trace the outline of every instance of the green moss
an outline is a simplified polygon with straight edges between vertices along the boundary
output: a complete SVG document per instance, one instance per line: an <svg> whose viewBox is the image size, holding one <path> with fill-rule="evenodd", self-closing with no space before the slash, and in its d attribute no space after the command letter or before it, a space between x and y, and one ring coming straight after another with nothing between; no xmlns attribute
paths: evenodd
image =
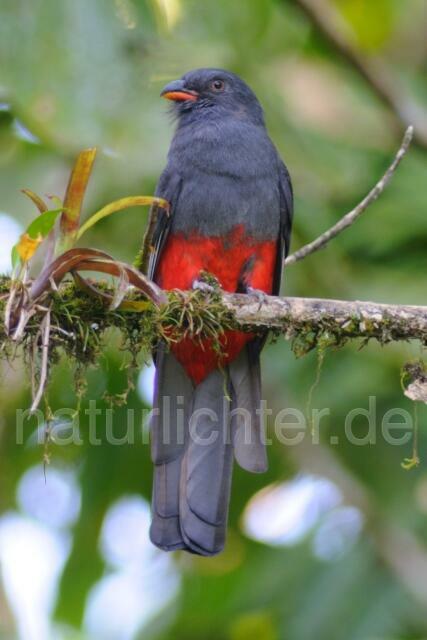
<svg viewBox="0 0 427 640"><path fill-rule="evenodd" d="M65 354L67 358L80 366L95 363L103 348L103 336L108 328L117 328L122 335L123 349L132 354L149 354L160 338L169 343L178 341L182 338L190 335L197 339L209 338L219 349L219 340L223 332L236 326L231 313L221 303L220 294L214 291L210 295L198 290L185 295L178 291L173 291L168 294L168 303L159 307L147 302L142 312L131 312L118 309L112 311L100 297L90 295L71 282L60 285L59 291L50 293L48 300L44 300L43 305L51 304L50 362L56 362L61 354ZM28 323L22 343L24 351L29 351L39 331L43 311L34 315ZM3 352L9 351L14 346L6 335L2 323L0 331L1 348ZM106 283L97 281L96 287L111 294L113 289ZM0 293L6 294L9 289L10 282L3 279L0 283ZM0 299L0 312L3 317L6 304L6 295ZM134 300L144 300L141 296L134 295Z"/></svg>
<svg viewBox="0 0 427 640"><path fill-rule="evenodd" d="M232 313L223 305L217 281L206 273L202 279L212 288L208 293L197 290L190 292L172 291L168 293L168 302L158 307L136 294L131 299L143 304L139 312L121 309L111 310L105 300L80 288L73 282L62 283L57 292L53 292L43 300L43 304L51 307L51 329L49 361L54 364L62 354L81 368L97 362L103 348L105 331L110 328L118 329L122 337L124 350L131 354L131 361L138 353L147 357L160 339L170 344L190 336L195 340L209 339L214 348L223 353L221 337L226 330L238 328L242 331L263 334L265 330L250 325L238 326ZM322 352L329 347L339 348L352 338L361 338L360 323L364 323L365 342L372 338L383 344L391 340L403 338L401 329L393 318L388 318L378 326L366 319L356 315L340 326L328 316L317 318L315 324L306 321L297 323L294 318L285 318L280 326L269 331L272 340L284 336L291 341L294 354L299 357L318 347ZM39 311L29 322L22 343L24 352L30 359L35 337L38 335L43 311ZM4 325L0 322L0 354L12 358L16 348L5 334ZM4 314L10 281L7 277L0 278L0 314ZM111 295L113 291L109 283L96 281L96 288ZM422 342L427 340L422 336L417 336Z"/></svg>

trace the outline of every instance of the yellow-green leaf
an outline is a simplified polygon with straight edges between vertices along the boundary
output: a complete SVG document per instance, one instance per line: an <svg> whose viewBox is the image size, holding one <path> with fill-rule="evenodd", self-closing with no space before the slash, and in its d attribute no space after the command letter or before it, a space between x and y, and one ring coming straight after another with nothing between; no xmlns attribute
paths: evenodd
<svg viewBox="0 0 427 640"><path fill-rule="evenodd" d="M40 234L43 238L47 236L53 227L58 216L63 210L62 208L59 208L46 211L42 213L36 218L32 221L26 230L30 237L34 238Z"/></svg>
<svg viewBox="0 0 427 640"><path fill-rule="evenodd" d="M35 252L42 241L51 231L59 214L61 213L62 209L46 210L32 221L16 245L12 249L12 265L14 269L19 264L19 260L25 262L29 260Z"/></svg>
<svg viewBox="0 0 427 640"><path fill-rule="evenodd" d="M97 151L95 147L81 151L75 162L68 184L64 200L64 211L61 217L61 223L60 228L63 244L68 245L72 244L78 229L83 201Z"/></svg>
<svg viewBox="0 0 427 640"><path fill-rule="evenodd" d="M35 204L41 214L48 210L48 208L46 204L40 196L29 189L23 189L22 192Z"/></svg>
<svg viewBox="0 0 427 640"><path fill-rule="evenodd" d="M145 312L152 307L152 303L148 301L138 300L124 300L117 308L122 311L141 312Z"/></svg>
<svg viewBox="0 0 427 640"><path fill-rule="evenodd" d="M32 257L40 244L43 240L43 236L39 234L34 238L29 235L29 233L25 232L21 236L16 246L16 251L19 256L20 260L24 263L29 261Z"/></svg>
<svg viewBox="0 0 427 640"><path fill-rule="evenodd" d="M16 243L12 248L11 257L12 269L15 270L15 269L20 263L21 262Z"/></svg>
<svg viewBox="0 0 427 640"><path fill-rule="evenodd" d="M110 203L91 216L80 228L77 234L77 239L80 239L85 232L103 218L108 216L114 213L134 206L155 205L168 209L169 205L167 201L161 198L150 196L129 196Z"/></svg>
<svg viewBox="0 0 427 640"><path fill-rule="evenodd" d="M412 456L411 458L405 458L401 463L401 467L406 470L410 470L417 467L420 463L420 459L416 456Z"/></svg>

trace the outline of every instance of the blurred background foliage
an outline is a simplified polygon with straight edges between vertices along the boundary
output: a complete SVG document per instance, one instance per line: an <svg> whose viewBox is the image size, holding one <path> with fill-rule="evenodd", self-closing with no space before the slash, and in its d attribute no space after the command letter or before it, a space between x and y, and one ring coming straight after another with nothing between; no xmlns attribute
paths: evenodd
<svg viewBox="0 0 427 640"><path fill-rule="evenodd" d="M312 407L331 410L321 421L319 442L308 433L297 447L274 442L269 452L270 470L256 477L235 469L228 543L223 555L208 560L181 554L170 556L151 548L147 536L152 471L147 446L141 442L140 411L149 406L150 369L145 367L126 405L136 413L135 444L108 445L103 414L96 425L98 446L88 444L89 423L83 411L91 399L106 410L105 394L121 393L126 387L126 369L117 336L110 336L104 357L87 374L87 391L80 416L80 443L49 447L50 464L43 477L43 427L26 420L22 444L17 444L16 410L29 407L26 364L1 365L0 411L0 632L4 638L59 638L267 640L416 639L427 638L427 415L424 407L418 408L420 466L408 473L399 466L411 453L411 441L392 447L381 434L381 419L390 408L415 412L399 386L401 365L423 353L412 345L352 345L326 356ZM199 66L222 66L241 74L262 100L270 133L292 173L296 197L294 250L323 231L364 196L381 174L398 145L405 124L352 63L310 17L307 6L327 11L338 37L346 38L359 60L387 70L398 101L417 105L417 117L425 123L427 54L427 6L425 0L122 0L101 1L2 0L0 7L0 269L7 270L10 246L35 213L19 191L24 186L43 194L63 195L72 159L82 147L98 145L99 152L85 204L86 215L119 196L152 193L165 161L173 126L159 94L165 82ZM427 228L427 149L420 143L414 145L386 192L353 227L329 247L288 270L285 281L286 294L425 304ZM263 358L265 395L271 408L293 407L304 411L317 368L316 353L296 360L284 339L267 347ZM109 218L90 232L84 243L131 262L139 247L148 212L134 208L128 214ZM369 407L369 396L376 397L375 438L358 447L344 437L344 420L350 409ZM76 406L72 374L64 362L57 367L49 394L52 409ZM114 436L126 434L126 407L114 408ZM362 439L368 432L367 418L360 414L352 423L355 436Z"/></svg>

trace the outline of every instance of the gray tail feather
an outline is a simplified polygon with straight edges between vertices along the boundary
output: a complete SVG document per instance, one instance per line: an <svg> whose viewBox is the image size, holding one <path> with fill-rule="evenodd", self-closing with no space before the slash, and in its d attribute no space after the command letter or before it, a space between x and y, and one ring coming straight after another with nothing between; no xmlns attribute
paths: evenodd
<svg viewBox="0 0 427 640"><path fill-rule="evenodd" d="M172 354L166 352L165 347L160 345L156 355L156 374L153 405L153 415L151 425L151 455L155 466L154 471L152 506L152 522L150 530L150 538L155 545L167 551L187 547L180 532L179 517L179 491L182 461L185 451L188 423L193 391L193 385L183 369Z"/></svg>
<svg viewBox="0 0 427 640"><path fill-rule="evenodd" d="M181 457L168 463L155 465L154 476L152 502L152 522L150 530L150 538L155 545L165 550L171 550L181 549L186 547L180 530L179 515L179 485L181 469Z"/></svg>
<svg viewBox="0 0 427 640"><path fill-rule="evenodd" d="M210 556L222 551L225 542L233 463L233 450L239 464L248 470L260 472L267 467L261 420L254 412L255 402L260 398L259 371L245 349L229 370L229 385L219 370L214 371L195 388L181 366L172 354L160 349L157 355L153 421L151 429L152 457L155 465L152 508L153 518L149 536L155 545L165 550L184 549L200 555ZM251 415L249 422L242 425L238 412L232 413L236 407L246 409ZM230 421L229 402L224 397L232 396Z"/></svg>
<svg viewBox="0 0 427 640"><path fill-rule="evenodd" d="M264 417L261 411L261 380L259 354L251 352L249 344L229 366L229 370L232 393L231 428L233 436L233 446L236 460L241 467L253 473L266 472L268 465L265 443L265 430Z"/></svg>
<svg viewBox="0 0 427 640"><path fill-rule="evenodd" d="M216 369L201 383L195 389L193 401L193 411L190 427L190 436L183 462L180 493L180 524L183 537L188 547L195 552L204 555L214 555L223 549L226 533L233 461L233 453L230 438L227 401L224 402L224 375Z"/></svg>

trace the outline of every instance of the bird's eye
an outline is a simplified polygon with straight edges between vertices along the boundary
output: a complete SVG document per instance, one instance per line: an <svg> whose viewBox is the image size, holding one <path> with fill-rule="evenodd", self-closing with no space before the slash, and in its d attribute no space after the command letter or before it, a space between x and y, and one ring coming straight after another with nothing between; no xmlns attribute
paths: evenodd
<svg viewBox="0 0 427 640"><path fill-rule="evenodd" d="M215 79L211 84L211 87L214 91L219 92L223 91L225 87L225 82L219 79Z"/></svg>

